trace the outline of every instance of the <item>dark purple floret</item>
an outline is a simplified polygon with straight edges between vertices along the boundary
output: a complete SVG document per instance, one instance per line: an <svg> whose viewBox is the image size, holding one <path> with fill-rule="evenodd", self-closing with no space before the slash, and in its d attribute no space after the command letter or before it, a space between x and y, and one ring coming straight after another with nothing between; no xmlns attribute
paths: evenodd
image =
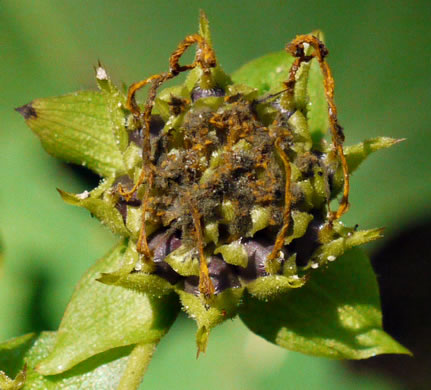
<svg viewBox="0 0 431 390"><path fill-rule="evenodd" d="M149 243L149 247L153 252L153 260L156 266L155 274L161 277L166 280L173 285L177 283L183 277L175 272L169 264L164 261L165 257L170 253L181 246L181 240L178 233L170 234L164 232L158 234L151 239Z"/></svg>
<svg viewBox="0 0 431 390"><path fill-rule="evenodd" d="M240 283L235 271L234 267L227 263L219 256L211 256L208 265L209 273L210 277L215 289L215 294L218 294L225 290L229 288L236 288L240 287ZM189 293L196 295L199 295L199 276L190 276L185 279L184 290Z"/></svg>
<svg viewBox="0 0 431 390"><path fill-rule="evenodd" d="M150 123L150 134L151 140L159 136L165 124L162 118L158 115L152 115ZM142 147L143 145L143 129L141 128L136 130L130 131L128 132L129 138L129 143L132 142L136 144L137 146Z"/></svg>
<svg viewBox="0 0 431 390"><path fill-rule="evenodd" d="M302 237L295 239L289 247L293 251L291 252L296 252L296 262L298 266L306 266L311 257L313 253L321 244L319 240L319 231L324 225L323 219L315 218L309 224L307 228L306 232Z"/></svg>
<svg viewBox="0 0 431 390"><path fill-rule="evenodd" d="M126 224L128 212L127 211L127 204L124 202L119 202L117 203L116 203L115 207L120 214L121 214L124 224Z"/></svg>
<svg viewBox="0 0 431 390"><path fill-rule="evenodd" d="M267 276L268 274L265 269L266 260L268 256L271 252L273 247L273 243L263 239L248 239L243 241L243 245L245 248L248 255L248 264L246 268L241 267L237 267L238 274L245 282L249 282L263 276Z"/></svg>
<svg viewBox="0 0 431 390"><path fill-rule="evenodd" d="M193 102L201 98L214 97L220 97L225 96L225 92L222 88L218 87L217 87L210 89L203 89L199 87L195 87L192 91L191 96Z"/></svg>

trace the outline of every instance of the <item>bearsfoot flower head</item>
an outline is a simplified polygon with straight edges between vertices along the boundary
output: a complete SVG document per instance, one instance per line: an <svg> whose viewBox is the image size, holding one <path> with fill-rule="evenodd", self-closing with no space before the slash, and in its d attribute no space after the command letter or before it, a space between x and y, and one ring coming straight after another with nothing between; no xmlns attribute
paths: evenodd
<svg viewBox="0 0 431 390"><path fill-rule="evenodd" d="M344 132L338 122L334 96L334 81L326 58L328 53L320 32L298 36L280 53L272 56L270 69L259 70L259 59L249 64L230 77L219 67L211 40L206 17L202 13L199 33L186 37L169 58L169 70L133 84L125 96L113 85L101 63L96 68L96 77L100 92L84 92L59 98L39 99L18 109L41 139L47 151L72 163L84 164L104 178L98 187L78 195L58 190L65 201L87 209L123 240L109 256L109 267L94 270L86 282L125 291L144 295L156 316L156 307L171 307L174 314L151 342L157 342L167 329L178 311L177 300L198 326L197 341L198 353L205 350L211 328L239 314L249 328L271 341L288 348L312 354L337 358L362 358L385 352L406 351L382 331L377 299L372 298L373 314L363 313L350 292L347 272L336 267L337 259L350 249L381 237L381 229L361 230L344 226L340 219L349 207L350 175L372 151L391 146L398 141L388 138L376 138L354 146L344 147ZM315 296L312 287L317 285L340 288L341 294L353 298L345 302L332 290L340 301L336 308L341 336L322 333L327 342L319 346L299 333L290 307L318 315L321 303L327 296ZM73 357L67 365L58 368L61 345L39 367L39 373L57 374L92 355L88 352ZM162 90L163 83L184 72L189 72L184 85ZM194 63L180 65L181 56L192 44L197 46ZM359 251L359 261L349 270L371 273L369 266ZM137 103L136 93L147 84L149 89L144 104ZM55 108L62 106L62 125L54 124ZM70 328L66 318L61 325L66 330L55 346L62 344ZM92 109L99 120L91 122L85 113ZM66 114L72 101L75 108L73 117ZM138 338L121 345L141 343ZM360 331L368 320L368 327L363 335ZM331 280L331 268L339 279ZM150 324L144 333L154 330ZM355 310L361 314L348 317ZM329 140L323 138L329 129Z"/></svg>

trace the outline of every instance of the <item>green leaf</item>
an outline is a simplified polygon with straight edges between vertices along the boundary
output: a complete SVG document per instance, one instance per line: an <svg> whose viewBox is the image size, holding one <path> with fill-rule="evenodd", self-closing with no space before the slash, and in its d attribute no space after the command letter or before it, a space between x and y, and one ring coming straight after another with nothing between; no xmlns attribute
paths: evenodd
<svg viewBox="0 0 431 390"><path fill-rule="evenodd" d="M126 109L125 110L126 97L112 82L107 73L100 63L95 69L96 73L96 80L99 88L106 100L108 115L110 119L112 131L115 138L116 144L123 153L128 145L128 139L129 139L125 125Z"/></svg>
<svg viewBox="0 0 431 390"><path fill-rule="evenodd" d="M109 254L101 259L87 271L77 286L61 322L54 348L47 358L41 362L37 369L39 373L46 375L60 374L86 359L113 348L142 343L157 343L167 331L173 322L179 310L178 298L173 294L166 295L159 299L131 290L120 287L107 285L97 282L96 278L102 273L107 273L117 270L126 246L124 242L120 242Z"/></svg>
<svg viewBox="0 0 431 390"><path fill-rule="evenodd" d="M3 275L4 259L4 251L3 242L0 236L0 279Z"/></svg>
<svg viewBox="0 0 431 390"><path fill-rule="evenodd" d="M121 377L129 360L128 355L133 351L133 346L116 348L100 354L89 359L63 374L45 377L39 374L35 369L40 360L47 357L53 349L57 336L56 332L43 332L37 336L33 334L23 336L6 342L0 345L0 370L4 370L8 376L15 376L17 371L22 369L25 363L27 369L25 383L21 390L27 390L42 389L46 390L67 389L101 389L112 390L117 389ZM19 387L12 387L11 389L15 390ZM0 387L5 390L8 388Z"/></svg>
<svg viewBox="0 0 431 390"><path fill-rule="evenodd" d="M270 341L287 349L311 355L340 359L361 359L385 353L395 353L410 354L408 350L399 344L383 331L378 288L375 276L367 257L361 250L352 250L325 269L315 271L308 282L301 288L289 291L268 302L246 295L240 310L240 316L244 322L252 331Z"/></svg>
<svg viewBox="0 0 431 390"><path fill-rule="evenodd" d="M283 50L260 57L242 66L242 67L232 74L232 79L235 83L242 84L258 89L259 93L261 94L269 92L277 92L283 89L282 83L288 79L289 75L289 71L294 59Z"/></svg>
<svg viewBox="0 0 431 390"><path fill-rule="evenodd" d="M40 139L45 150L53 156L69 162L85 166L102 176L106 177L118 172L124 172L122 156L116 144L106 98L102 93L93 91L82 91L58 97L36 99L30 103L16 109L24 116L27 124Z"/></svg>

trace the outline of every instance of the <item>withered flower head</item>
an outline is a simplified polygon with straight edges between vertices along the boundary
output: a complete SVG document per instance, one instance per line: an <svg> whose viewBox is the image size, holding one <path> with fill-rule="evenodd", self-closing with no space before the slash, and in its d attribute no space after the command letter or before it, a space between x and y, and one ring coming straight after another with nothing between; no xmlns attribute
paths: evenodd
<svg viewBox="0 0 431 390"><path fill-rule="evenodd" d="M104 148L96 160L85 150L66 152L68 161L83 163L106 178L94 191L75 194L59 191L65 201L88 209L114 232L125 237L116 271L103 273L98 280L103 283L140 291L157 298L176 293L179 297L183 308L198 324L197 340L198 352L205 350L211 328L238 313L244 298L251 297L264 302L282 297L289 291L306 286L316 269L328 266L349 249L381 237L381 229L361 230L344 226L340 220L349 208L350 175L371 152L394 144L397 140L378 138L350 147L344 147L344 132L338 121L334 95L334 81L327 61L328 51L319 33L297 36L287 47L283 59L287 64L268 75L273 84L265 89L247 86L248 80L241 80L241 72L232 80L219 66L210 38L206 17L202 14L199 34L187 36L169 58L169 70L131 85L126 96L114 87L100 63L96 69L96 77L108 110L107 118L114 124L115 142L108 143L111 129L100 129L99 139L88 139L87 147ZM58 156L59 140L53 148L50 137L42 132L44 116L43 102L36 101L19 109L30 125L41 137L47 150ZM161 90L164 83L184 72L189 72L184 85ZM185 66L180 63L183 53L193 45L197 48L194 62ZM148 89L144 104L137 101L137 92L147 85ZM328 140L322 138L328 130Z"/></svg>

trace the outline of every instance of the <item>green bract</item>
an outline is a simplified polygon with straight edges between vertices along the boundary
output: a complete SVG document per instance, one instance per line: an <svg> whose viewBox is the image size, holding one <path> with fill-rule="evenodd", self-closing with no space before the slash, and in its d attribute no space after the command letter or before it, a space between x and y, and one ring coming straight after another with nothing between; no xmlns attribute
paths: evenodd
<svg viewBox="0 0 431 390"><path fill-rule="evenodd" d="M197 352L205 351L211 328L238 314L253 332L280 346L308 354L333 358L362 359L382 353L409 353L383 331L377 284L368 260L362 251L349 249L382 237L380 228L362 231L347 227L328 209L330 202L346 191L346 174L353 172L370 153L399 141L388 138L375 138L353 146L344 147L341 126L331 143L324 139L329 127L327 92L324 87L321 66L310 45L299 46L305 59L294 73L295 58L283 51L260 58L244 66L230 77L216 64L206 17L201 14L200 34L187 37L170 59L170 71L149 79L150 91L145 105L135 103L134 94L141 85L126 96L112 84L101 64L95 69L99 92L82 92L55 98L38 99L18 109L49 153L66 161L86 166L104 178L97 188L76 195L60 190L61 197L68 203L85 208L122 239L112 251L89 269L76 288L58 331L12 341L0 347L7 353L14 348L21 351L16 366L4 368L10 376L18 375L15 380L0 376L6 388L34 388L38 383L50 389L77 383L86 376L101 388L108 388L105 382L100 382L100 372L109 370L116 379L108 383L111 388L136 388L158 342L168 330L181 307L197 324ZM184 85L158 91L159 84L192 67ZM192 42L200 46L192 66L178 66L179 57ZM18 373L24 361L28 372Z"/></svg>

